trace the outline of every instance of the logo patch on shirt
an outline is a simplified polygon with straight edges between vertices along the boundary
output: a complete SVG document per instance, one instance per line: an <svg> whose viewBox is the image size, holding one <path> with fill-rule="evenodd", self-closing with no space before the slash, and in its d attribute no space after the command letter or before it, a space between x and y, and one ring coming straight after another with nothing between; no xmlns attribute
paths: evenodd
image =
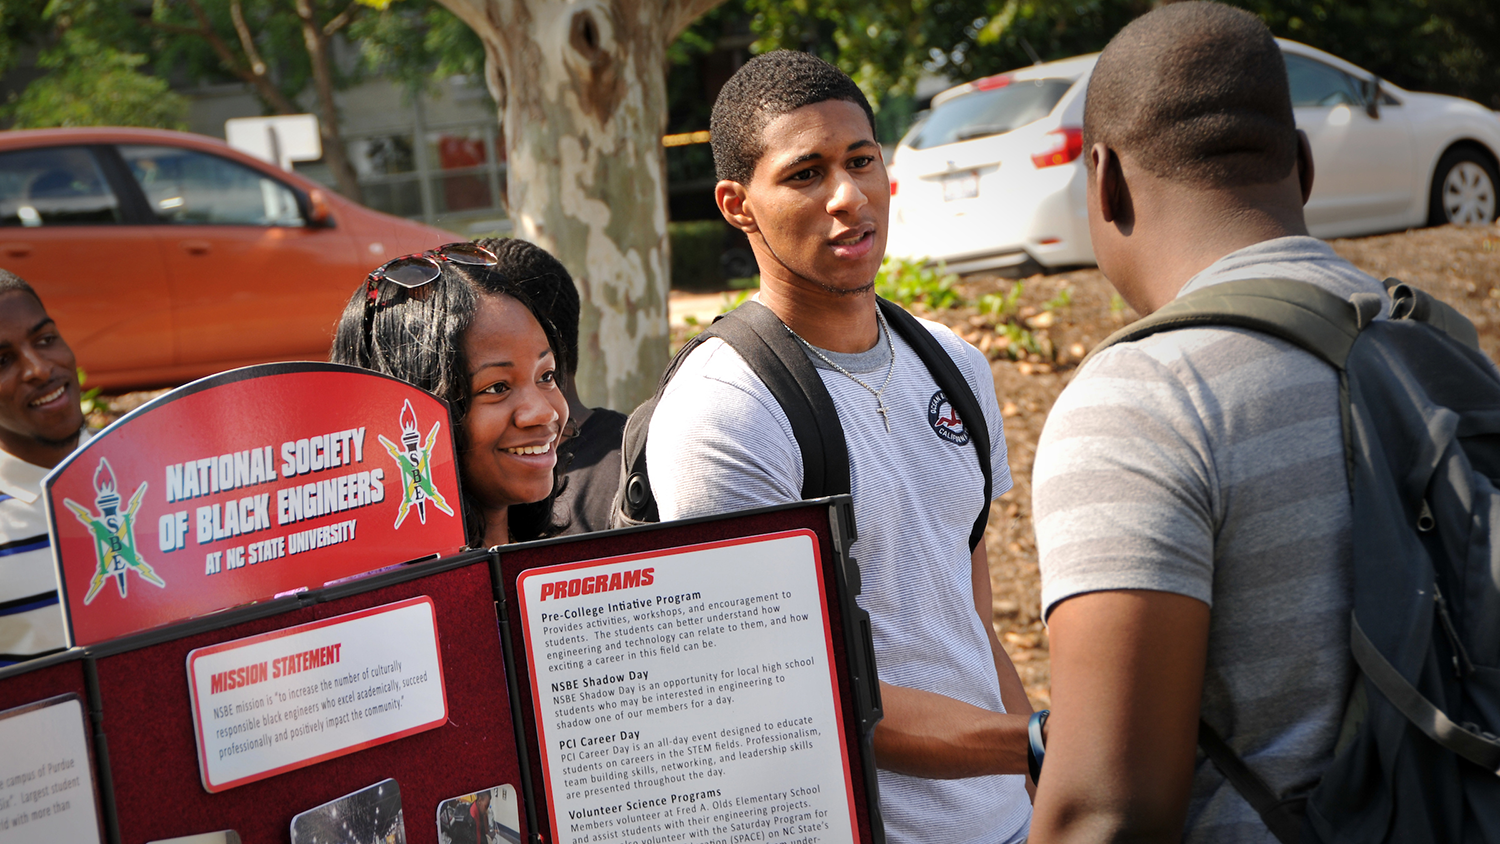
<svg viewBox="0 0 1500 844"><path fill-rule="evenodd" d="M946 397L943 391L939 390L929 399L928 412L928 420L934 431L940 438L957 445L967 445L970 441L970 437L961 418Z"/></svg>

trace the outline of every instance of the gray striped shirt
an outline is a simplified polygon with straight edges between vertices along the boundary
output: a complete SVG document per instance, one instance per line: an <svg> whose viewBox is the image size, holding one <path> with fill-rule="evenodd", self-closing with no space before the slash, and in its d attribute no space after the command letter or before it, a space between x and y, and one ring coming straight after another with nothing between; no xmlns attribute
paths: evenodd
<svg viewBox="0 0 1500 844"><path fill-rule="evenodd" d="M1351 607L1351 513L1343 457L1336 374L1325 363L1283 341L1237 328L1182 329L1114 347L1092 360L1062 394L1047 421L1035 462L1033 498L1046 613L1068 597L1099 590L1142 589L1179 593L1210 604L1211 615L1202 716L1282 796L1309 791L1330 760L1353 674L1348 648L1348 617ZM1380 283L1337 256L1326 244L1308 236L1266 241L1228 255L1189 281L1182 293L1233 279L1276 277L1310 282L1344 297L1362 291L1384 294ZM1187 820L1187 842L1275 842L1256 814L1199 752Z"/></svg>

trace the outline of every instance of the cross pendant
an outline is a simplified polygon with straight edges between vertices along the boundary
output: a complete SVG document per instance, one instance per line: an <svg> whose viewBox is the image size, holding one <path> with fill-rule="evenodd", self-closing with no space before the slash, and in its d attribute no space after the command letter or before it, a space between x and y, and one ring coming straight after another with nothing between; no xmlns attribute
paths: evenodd
<svg viewBox="0 0 1500 844"><path fill-rule="evenodd" d="M887 411L883 403L883 398L878 398L878 405L877 412L882 416L887 434L890 434L890 426Z"/></svg>

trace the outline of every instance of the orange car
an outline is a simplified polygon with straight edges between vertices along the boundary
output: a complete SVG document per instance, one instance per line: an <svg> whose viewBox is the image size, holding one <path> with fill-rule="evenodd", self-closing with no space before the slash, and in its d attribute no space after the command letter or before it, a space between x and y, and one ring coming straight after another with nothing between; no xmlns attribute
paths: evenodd
<svg viewBox="0 0 1500 844"><path fill-rule="evenodd" d="M89 384L110 390L175 384L234 367L277 360L326 359L335 322L354 289L371 269L391 258L460 239L451 233L364 208L313 182L239 152L214 138L177 132L121 128L90 128L0 132L0 265L33 284L75 352Z"/></svg>

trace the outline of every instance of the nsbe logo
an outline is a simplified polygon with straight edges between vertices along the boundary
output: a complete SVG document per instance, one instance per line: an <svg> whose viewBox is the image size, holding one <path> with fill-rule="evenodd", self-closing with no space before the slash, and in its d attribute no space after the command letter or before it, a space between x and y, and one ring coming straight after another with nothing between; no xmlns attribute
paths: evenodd
<svg viewBox="0 0 1500 844"><path fill-rule="evenodd" d="M106 459L101 458L92 481L96 493L95 504L100 510L97 516L86 507L68 499L64 499L64 504L88 530L94 540L97 566L84 600L85 605L91 603L110 577L114 577L121 599L127 596L127 574L133 570L143 579L158 587L165 587L165 583L139 554L134 534L135 520L148 484L143 482L133 494L125 511L119 512L120 499L114 474Z"/></svg>
<svg viewBox="0 0 1500 844"><path fill-rule="evenodd" d="M928 407L928 420L934 431L940 438L957 445L967 445L971 440L963 422L943 391L939 390L931 397Z"/></svg>
<svg viewBox="0 0 1500 844"><path fill-rule="evenodd" d="M415 414L409 400L404 403L399 419L402 431L400 447L380 434L379 440L399 466L402 482L402 497L394 527L399 529L413 507L417 510L419 521L425 525L428 503L449 516L454 515L452 510L434 484L432 477L431 454L442 422L435 422L423 444Z"/></svg>

